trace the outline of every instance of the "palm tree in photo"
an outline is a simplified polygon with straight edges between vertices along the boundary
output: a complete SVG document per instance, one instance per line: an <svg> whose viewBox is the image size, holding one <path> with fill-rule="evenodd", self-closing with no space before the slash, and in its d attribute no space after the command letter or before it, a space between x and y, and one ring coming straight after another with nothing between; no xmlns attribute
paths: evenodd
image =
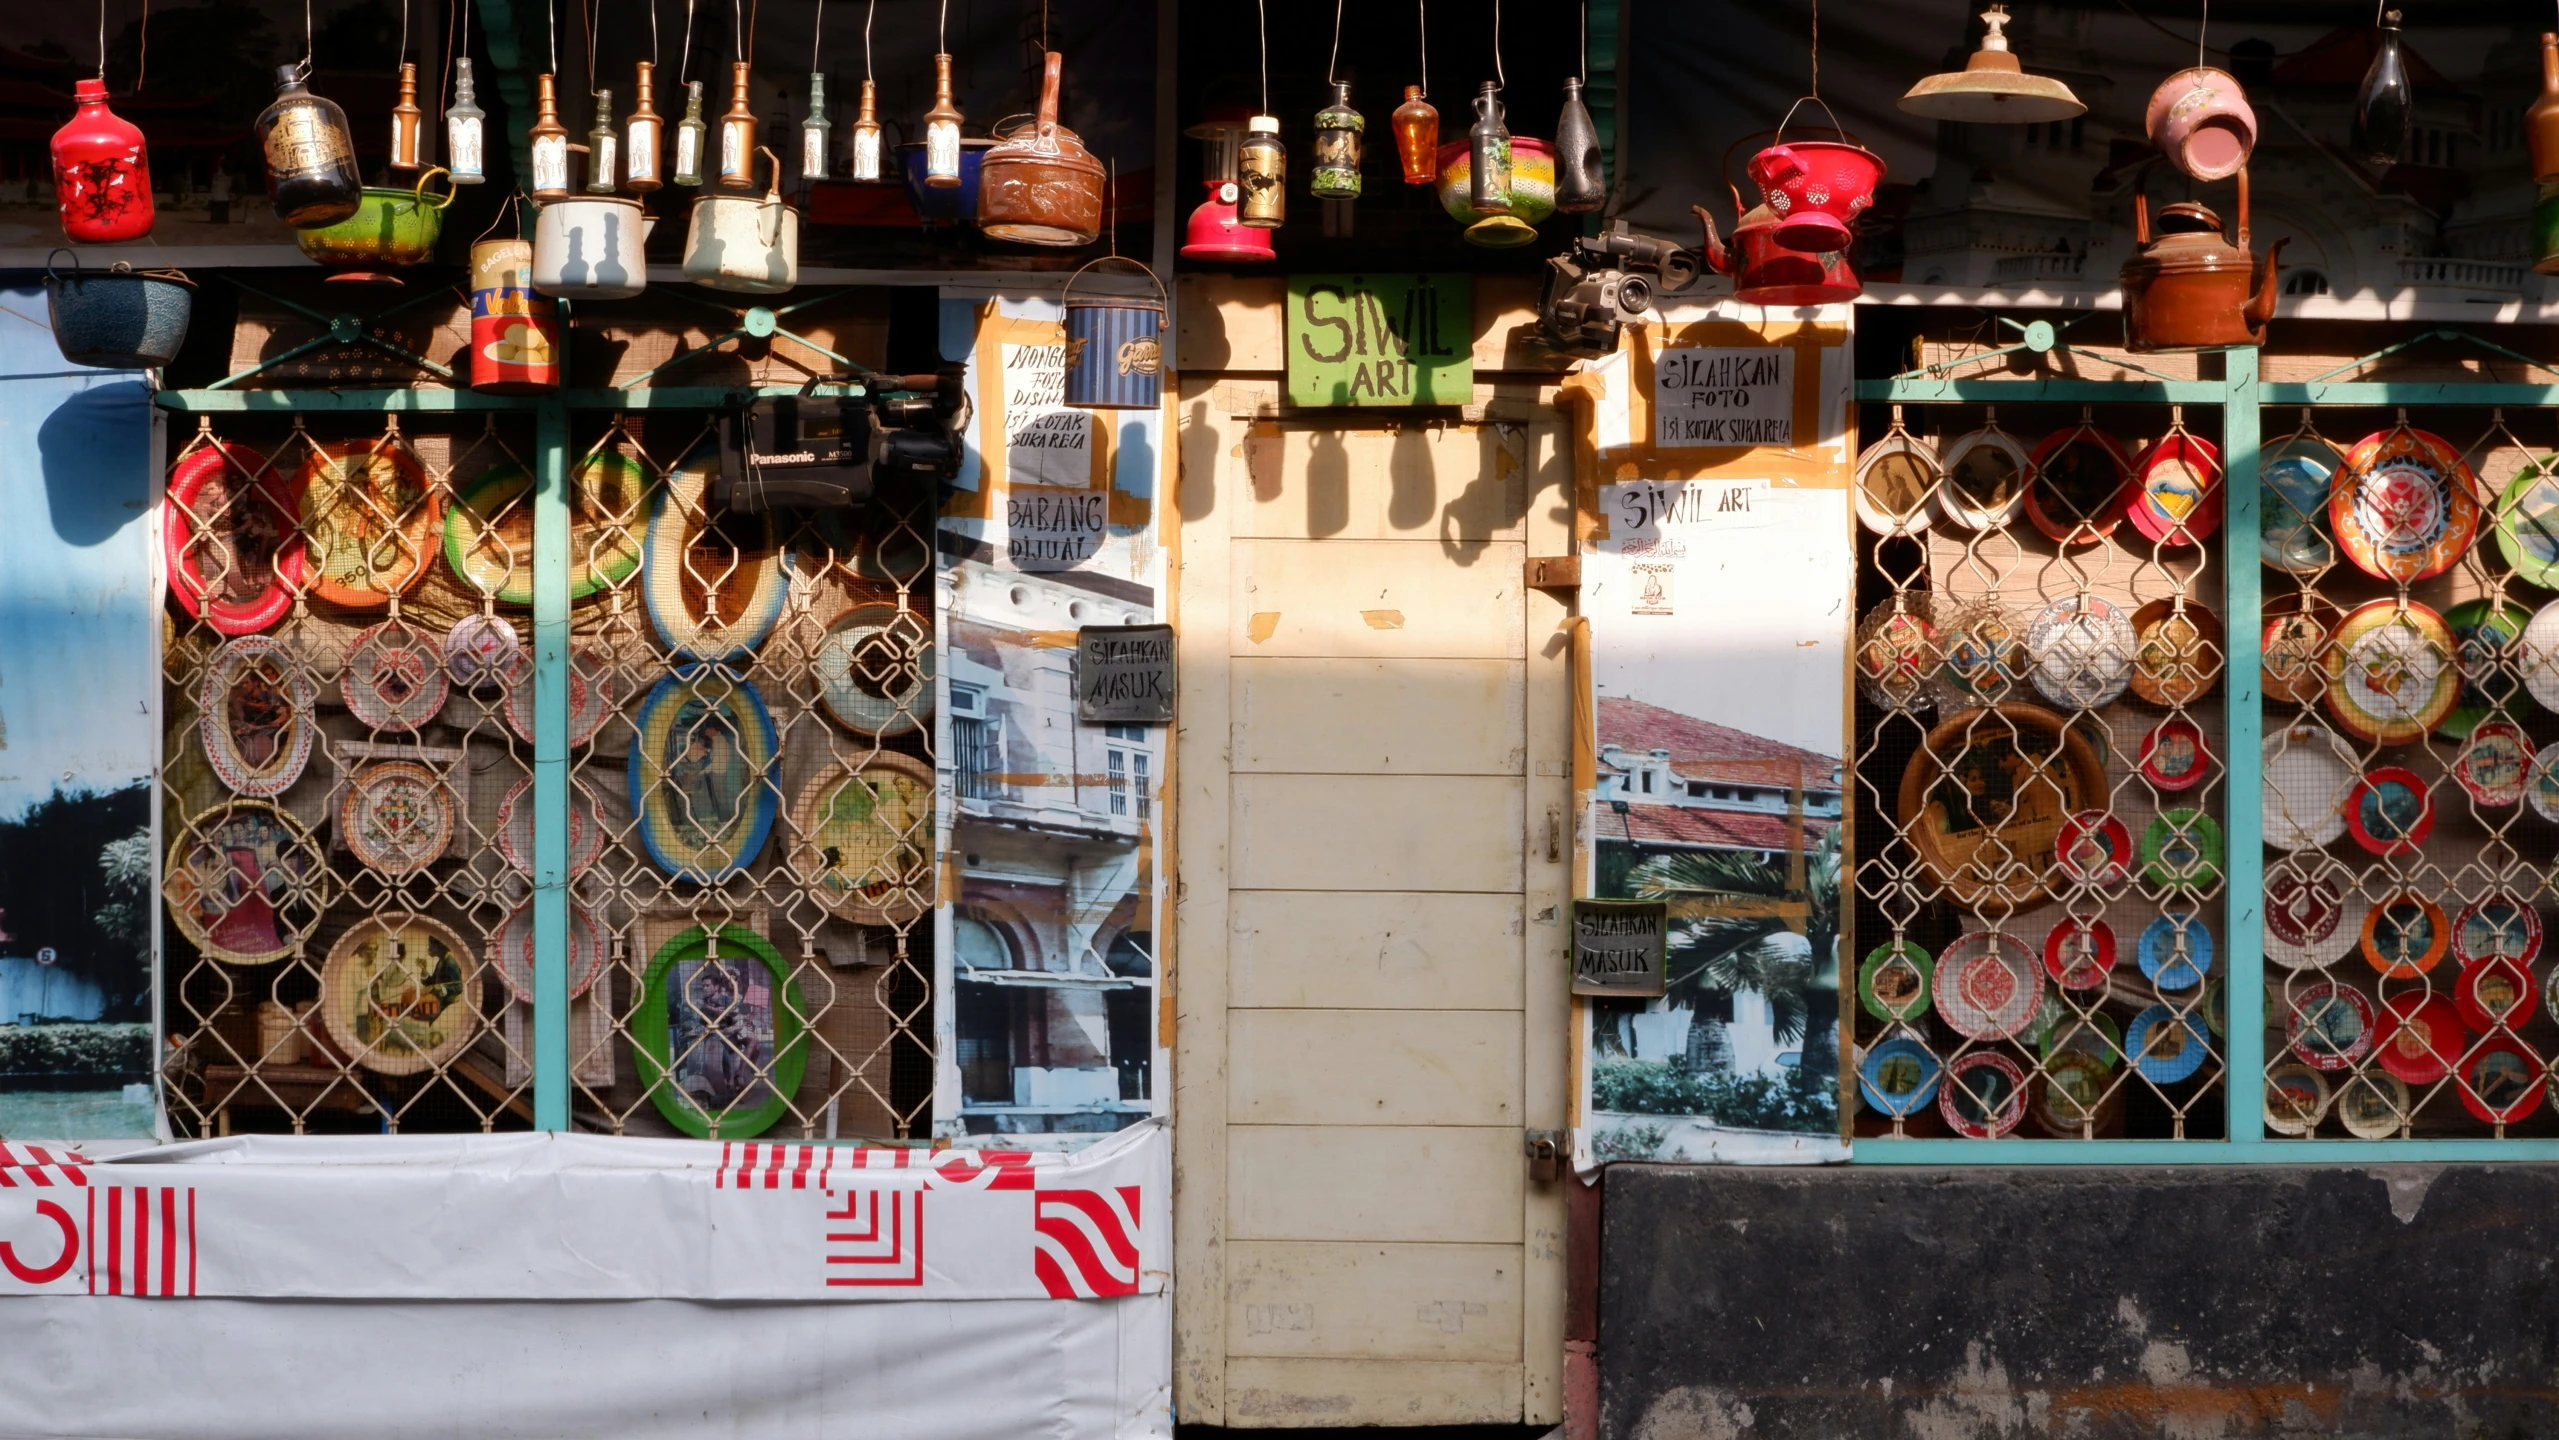
<svg viewBox="0 0 2559 1440"><path fill-rule="evenodd" d="M1736 913L1675 919L1668 940L1667 1001L1702 1012L1717 995L1747 990L1763 996L1770 1005L1775 1036L1783 1044L1802 1044L1813 1025L1811 996L1818 966L1835 965L1839 920L1839 848L1835 829L1806 859L1802 890L1790 887L1786 867L1757 852L1709 851L1658 855L1642 861L1628 873L1632 893L1643 900L1733 902ZM1797 902L1804 908L1800 918L1780 913ZM1782 937L1801 936L1803 948Z"/></svg>

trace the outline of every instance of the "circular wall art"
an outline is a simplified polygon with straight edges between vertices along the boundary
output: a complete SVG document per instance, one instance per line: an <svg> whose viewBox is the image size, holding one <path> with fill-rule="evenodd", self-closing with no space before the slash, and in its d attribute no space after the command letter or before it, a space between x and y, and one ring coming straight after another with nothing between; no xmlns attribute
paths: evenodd
<svg viewBox="0 0 2559 1440"><path fill-rule="evenodd" d="M607 656L581 649L573 649L568 670L568 744L573 747L587 744L619 708L621 693L618 673ZM504 709L510 730L527 743L534 743L535 685L528 656L520 655L507 674Z"/></svg>
<svg viewBox="0 0 2559 1440"><path fill-rule="evenodd" d="M261 451L216 439L187 452L172 470L162 508L164 554L170 592L182 611L225 636L257 633L285 616L307 575L307 548L296 524L301 502L295 479L271 468Z"/></svg>
<svg viewBox="0 0 2559 1440"><path fill-rule="evenodd" d="M456 804L447 783L426 765L397 759L370 764L354 774L341 797L336 816L338 838L358 861L387 877L398 878L418 872L443 855L454 832Z"/></svg>
<svg viewBox="0 0 2559 1440"><path fill-rule="evenodd" d="M718 447L707 444L693 452L652 494L643 555L645 608L660 639L678 660L725 662L747 659L766 638L780 616L789 588L789 560L773 516L710 511L709 487L720 465Z"/></svg>
<svg viewBox="0 0 2559 1440"><path fill-rule="evenodd" d="M2383 744L2403 744L2418 740L2442 722L2458 701L2462 679L2455 661L2456 643L2443 619L2425 605L2384 598L2359 607L2343 620L2329 652L2329 708L2342 727L2361 740Z"/></svg>
<svg viewBox="0 0 2559 1440"><path fill-rule="evenodd" d="M2022 444L2002 430L1987 428L1967 433L1947 443L1942 452L1945 479L1937 493L1946 518L1958 528L1974 531L1997 530L2010 524L2023 512L2027 477L2031 472L2031 458Z"/></svg>
<svg viewBox="0 0 2559 1440"><path fill-rule="evenodd" d="M446 670L453 685L472 692L505 681L521 659L522 640L511 623L485 611L464 616L448 632L443 645Z"/></svg>
<svg viewBox="0 0 2559 1440"><path fill-rule="evenodd" d="M2261 689L2268 699L2279 703L2306 706L2318 703L2325 695L2329 681L2326 658L2330 642L2340 620L2337 612L2305 595L2270 603L2261 637Z"/></svg>
<svg viewBox="0 0 2559 1440"><path fill-rule="evenodd" d="M2037 959L2022 939L2001 932L1977 931L1958 936L1939 957L1930 987L1939 1013L1957 1033L1974 1040L2002 1040L2021 1032L2033 1018L2043 996L2043 974Z"/></svg>
<svg viewBox="0 0 2559 1440"><path fill-rule="evenodd" d="M2535 757L2528 773L2525 796L2532 810L2544 820L2559 824L2559 745L2541 750Z"/></svg>
<svg viewBox="0 0 2559 1440"><path fill-rule="evenodd" d="M2412 891L2402 891L2373 906L2366 914L2361 927L2361 947L2366 961L2387 980L2415 979L2432 970L2449 951L2451 926L2443 910L2428 897Z"/></svg>
<svg viewBox="0 0 2559 1440"><path fill-rule="evenodd" d="M1915 1038L1905 1035L1889 1038L1867 1049L1858 1067L1860 1094L1866 1104L1881 1114L1903 1120L1922 1111L1934 1100L1943 1070L1935 1055Z"/></svg>
<svg viewBox="0 0 2559 1440"><path fill-rule="evenodd" d="M1855 666L1860 691L1870 702L1886 710L1927 710L1934 707L1933 689L1943 658L1934 626L1930 622L1928 596L1899 593L1871 610L1859 626Z"/></svg>
<svg viewBox="0 0 2559 1440"><path fill-rule="evenodd" d="M2132 461L2118 442L2086 423L2047 435L2031 452L2025 507L2028 518L2046 536L2065 545L2091 544L2111 534L2122 520Z"/></svg>
<svg viewBox="0 0 2559 1440"><path fill-rule="evenodd" d="M2049 701L2062 709L2097 709L2122 695L2132 678L2136 645L2135 626L2120 607L2098 596L2085 594L2061 597L2046 604L2027 625L2026 648L2033 667L2030 673L2034 687Z"/></svg>
<svg viewBox="0 0 2559 1440"><path fill-rule="evenodd" d="M1981 599L1960 604L1937 628L1944 660L1939 675L1948 692L1948 700L1955 705L1998 704L2019 694L2027 669L2024 638L2018 625L1991 600Z"/></svg>
<svg viewBox="0 0 2559 1440"><path fill-rule="evenodd" d="M442 538L446 563L468 589L504 604L532 604L532 479L524 468L510 460L465 485L444 518ZM651 488L643 465L620 454L592 453L580 460L572 476L572 515L570 541L570 594L574 600L623 581L638 567L643 549L639 536Z"/></svg>
<svg viewBox="0 0 2559 1440"><path fill-rule="evenodd" d="M2413 993L2385 999L2380 1008L2379 1033L2375 1048L2376 1062L2388 1073L2414 1086L2426 1086L2445 1077L2467 1047L2468 1037L2453 1003L2442 995L2422 996Z"/></svg>
<svg viewBox="0 0 2559 1440"><path fill-rule="evenodd" d="M2198 808L2182 807L2161 811L2146 827L2139 845L2141 877L2148 886L2175 893L2204 890L2219 882L2224 851L2224 837L2218 822Z"/></svg>
<svg viewBox="0 0 2559 1440"><path fill-rule="evenodd" d="M886 739L912 733L932 719L935 702L935 659L929 617L888 605L855 606L830 624L812 662L826 713L856 733Z"/></svg>
<svg viewBox="0 0 2559 1440"><path fill-rule="evenodd" d="M2168 1004L2154 1004L2136 1015L2126 1028L2125 1047L2138 1073L2157 1085L2175 1084L2194 1077L2211 1057L2211 1048L2198 1015L2180 1014Z"/></svg>
<svg viewBox="0 0 2559 1440"><path fill-rule="evenodd" d="M2013 1059L1996 1050L1977 1050L1961 1056L1949 1066L1938 1088L1939 1113L1958 1136L1975 1139L1996 1138L2012 1133L2024 1116L2027 1097L2026 1075Z"/></svg>
<svg viewBox="0 0 2559 1440"><path fill-rule="evenodd" d="M2055 842L2055 858L2063 876L2076 885L2105 889L2122 884L2129 874L2133 858L2131 836L2121 821L2106 811L2092 810L2074 813L2065 820Z"/></svg>
<svg viewBox="0 0 2559 1440"><path fill-rule="evenodd" d="M2199 916L2185 912L2170 912L2157 916L2147 925L2138 941L2136 959L2141 972L2161 991L2183 991L2201 985L2216 966L2216 948L2211 933Z"/></svg>
<svg viewBox="0 0 2559 1440"><path fill-rule="evenodd" d="M2507 720L2487 720L2473 728L2452 766L2453 777L2473 802L2483 807L2498 808L2521 804L2536 757L2534 745L2519 725Z"/></svg>
<svg viewBox="0 0 2559 1440"><path fill-rule="evenodd" d="M2457 448L2440 437L2402 425L2364 438L2350 448L2331 494L2328 516L2340 548L2351 563L2376 578L2404 583L2429 578L2447 570L2474 541L2479 520L2478 483Z"/></svg>
<svg viewBox="0 0 2559 1440"><path fill-rule="evenodd" d="M375 731L401 733L418 731L441 711L449 695L449 680L440 644L402 620L390 620L361 632L350 649L340 681L341 695L351 715Z"/></svg>
<svg viewBox="0 0 2559 1440"><path fill-rule="evenodd" d="M2311 1133L2327 1114L2334 1098L2325 1077L2318 1071L2297 1061L2284 1061L2269 1068L2266 1080L2265 1122L2268 1128L2282 1135L2299 1136Z"/></svg>
<svg viewBox="0 0 2559 1440"><path fill-rule="evenodd" d="M216 806L186 823L172 843L162 888L172 923L209 958L245 966L288 957L311 934L328 902L326 859L308 831L282 809L265 801L233 800Z"/></svg>
<svg viewBox="0 0 2559 1440"><path fill-rule="evenodd" d="M515 871L530 875L534 866L533 781L529 778L519 781L499 805L495 828L497 845L504 860ZM595 815L593 803L582 782L572 782L568 815L568 872L573 878L588 869L601 854L604 835Z"/></svg>
<svg viewBox="0 0 2559 1440"><path fill-rule="evenodd" d="M2268 958L2293 970L2312 969L2332 964L2358 945L2359 927L2348 920L2347 897L2354 889L2353 875L2335 861L2314 856L2315 869L2304 871L2299 860L2288 860L2269 870L2265 882L2264 939Z"/></svg>
<svg viewBox="0 0 2559 1440"><path fill-rule="evenodd" d="M750 866L763 849L780 806L775 787L779 740L769 711L755 685L724 667L698 664L662 677L639 705L627 772L630 804L637 819L637 836L652 862L671 875L710 885Z"/></svg>
<svg viewBox="0 0 2559 1440"><path fill-rule="evenodd" d="M2444 612L2444 622L2456 641L2455 662L2463 680L2457 702L2437 728L2437 733L2455 740L2466 738L2475 727L2494 716L2515 713L2525 690L2522 683L2522 637L2531 617L2519 607L2483 598L2461 603Z"/></svg>
<svg viewBox="0 0 2559 1440"><path fill-rule="evenodd" d="M1857 460L1851 494L1860 524L1880 535L1924 533L1933 521L1932 500L1944 475L1934 445L1897 428L1866 447Z"/></svg>
<svg viewBox="0 0 2559 1440"><path fill-rule="evenodd" d="M2415 854L2432 832L2435 816L2430 791L2421 777L2401 766L2378 766L2361 775L2350 793L2345 808L2348 832L2365 850L2385 857Z"/></svg>
<svg viewBox="0 0 2559 1440"><path fill-rule="evenodd" d="M2122 1089L2110 1086L2110 1072L2096 1056L2082 1049L2059 1052L2044 1063L2033 1078L2031 1111L2040 1130L2060 1138L2078 1138L2098 1131L2111 1130L2122 1107Z"/></svg>
<svg viewBox="0 0 2559 1440"><path fill-rule="evenodd" d="M2559 601L2554 601L2537 610L2527 623L2517 651L2517 659L2525 689L2539 705L2548 710L2559 710Z"/></svg>
<svg viewBox="0 0 2559 1440"><path fill-rule="evenodd" d="M2559 589L2559 457L2542 457L2527 463L2508 484L2497 504L2494 537L2501 556L2517 578L2546 589Z"/></svg>
<svg viewBox="0 0 2559 1440"><path fill-rule="evenodd" d="M632 1024L633 1054L640 1079L660 1113L674 1126L698 1138L749 1139L781 1120L804 1075L809 1049L804 1033L807 1010L787 963L770 942L741 926L729 923L713 931L697 926L669 939L652 958L640 983L641 1003Z"/></svg>
<svg viewBox="0 0 2559 1440"><path fill-rule="evenodd" d="M834 760L821 767L803 787L793 806L790 863L799 880L829 911L861 925L903 925L923 912L933 899L933 803L935 779L932 767L902 754L883 752L854 761Z"/></svg>
<svg viewBox="0 0 2559 1440"><path fill-rule="evenodd" d="M2173 707L2193 704L2211 691L2220 673L2224 637L2220 621L2207 607L2193 601L2157 600L2144 605L2131 619L2137 642L2130 684L2134 695L2153 704Z"/></svg>
<svg viewBox="0 0 2559 1440"><path fill-rule="evenodd" d="M2182 792L2200 783L2211 773L2214 756L2201 728L2185 716L2169 716L2145 733L2139 749L2135 768L2158 790L2170 793Z"/></svg>
<svg viewBox="0 0 2559 1440"><path fill-rule="evenodd" d="M2371 1002L2355 989L2332 982L2320 982L2291 997L2285 1020L2287 1045L2300 1060L2318 1070L2331 1073L2349 1069L2370 1052L2376 1039Z"/></svg>
<svg viewBox="0 0 2559 1440"><path fill-rule="evenodd" d="M2342 837L2346 830L2345 807L2358 779L2355 758L2339 739L2321 726L2301 723L2269 735L2261 742L2261 818L2265 843L2287 851L2323 847Z"/></svg>
<svg viewBox="0 0 2559 1440"><path fill-rule="evenodd" d="M2367 1070L2346 1078L2340 1083L2334 1113L2353 1136L2366 1140L2387 1138L2401 1131L2414 1111L2407 1086L2397 1078Z"/></svg>
<svg viewBox="0 0 2559 1440"><path fill-rule="evenodd" d="M528 1005L535 1003L534 988L535 951L533 906L529 903L516 910L502 925L495 940L496 969L514 999ZM572 1000L586 993L601 972L610 952L606 931L587 906L571 904L568 915L568 995Z"/></svg>
<svg viewBox="0 0 2559 1440"><path fill-rule="evenodd" d="M318 685L285 644L265 636L243 636L226 642L211 658L198 693L199 730L209 765L217 778L232 791L255 798L273 798L291 788L304 773L317 736Z"/></svg>
<svg viewBox="0 0 2559 1440"><path fill-rule="evenodd" d="M418 582L430 561L441 502L414 454L389 439L375 442L336 442L314 445L297 476L301 499L301 527L307 541L313 596L326 602L354 609L380 609Z"/></svg>
<svg viewBox="0 0 2559 1440"><path fill-rule="evenodd" d="M2500 957L2466 963L2453 983L2453 1001L2465 1025L2484 1034L2506 1027L2515 1030L2530 1022L2540 990L2538 979L2529 966L2514 959Z"/></svg>
<svg viewBox="0 0 2559 1440"><path fill-rule="evenodd" d="M2510 1038L2497 1038L2478 1047L2460 1060L2458 1092L2465 1108L2478 1120L2495 1125L2513 1124L2529 1117L2541 1104L2544 1092L2544 1067L2540 1058L2520 1042Z"/></svg>
<svg viewBox="0 0 2559 1440"><path fill-rule="evenodd" d="M479 958L459 936L437 920L411 913L385 912L361 918L333 944L321 978L321 1014L327 1033L341 1054L368 1069L384 1075L411 1075L441 1067L465 1050L481 1028Z"/></svg>
<svg viewBox="0 0 2559 1440"><path fill-rule="evenodd" d="M2263 564L2296 575L2314 575L2335 562L2335 549L2326 521L2333 478L2345 458L2335 446L2317 435L2299 434L2261 451L2260 554Z"/></svg>
<svg viewBox="0 0 2559 1440"><path fill-rule="evenodd" d="M1876 946L1865 956L1858 973L1858 993L1861 1006L1875 1019L1897 1023L1910 1023L1925 1015L1930 1007L1929 973L1934 962L1925 949L1905 939Z"/></svg>
<svg viewBox="0 0 2559 1440"><path fill-rule="evenodd" d="M2107 794L2104 767L2092 747L2056 714L2032 705L2012 704L1951 716L1934 727L1903 771L1897 808L1923 863L1963 906L1994 899L2023 908L2043 899L2054 865L2054 848L2066 818L2073 813L2101 807Z"/></svg>
<svg viewBox="0 0 2559 1440"><path fill-rule="evenodd" d="M2492 893L2466 905L2455 920L2450 938L2454 956L2465 963L2502 958L2529 965L2539 955L2544 937L2541 916L2524 898L2510 893Z"/></svg>
<svg viewBox="0 0 2559 1440"><path fill-rule="evenodd" d="M2048 932L2042 954L2047 975L2064 990L2081 991L2104 987L2117 959L2117 943L2113 931L2103 919L2065 918Z"/></svg>
<svg viewBox="0 0 2559 1440"><path fill-rule="evenodd" d="M2201 437L2178 429L2157 441L2136 461L2128 512L2133 527L2148 540L2171 548L2197 545L2219 528L2223 512L2222 462L2216 446Z"/></svg>

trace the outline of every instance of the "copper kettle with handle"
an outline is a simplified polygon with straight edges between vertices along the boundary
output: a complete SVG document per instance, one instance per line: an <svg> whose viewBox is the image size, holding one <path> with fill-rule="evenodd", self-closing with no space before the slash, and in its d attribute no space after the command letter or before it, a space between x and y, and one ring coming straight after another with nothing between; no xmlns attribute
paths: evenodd
<svg viewBox="0 0 2559 1440"><path fill-rule="evenodd" d="M2250 251L2250 181L2244 165L2236 174L2238 189L2236 234L2225 239L2221 218L2198 201L2179 202L2162 208L2154 235L2144 190L2136 189L2136 252L2121 269L2129 349L2137 354L2261 346L2276 305L2279 256L2289 237L2277 240L2262 260Z"/></svg>

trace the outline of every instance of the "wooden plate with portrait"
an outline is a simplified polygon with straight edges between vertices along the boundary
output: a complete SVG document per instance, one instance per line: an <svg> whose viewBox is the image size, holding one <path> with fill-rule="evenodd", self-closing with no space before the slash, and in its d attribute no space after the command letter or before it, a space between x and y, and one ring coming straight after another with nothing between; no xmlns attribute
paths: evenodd
<svg viewBox="0 0 2559 1440"><path fill-rule="evenodd" d="M465 1049L480 1030L480 957L448 927L424 916L396 911L367 916L345 932L333 946L322 975L322 1020L334 1045L356 1063L383 1075L409 1075L441 1067Z"/></svg>
<svg viewBox="0 0 2559 1440"><path fill-rule="evenodd" d="M2013 703L1961 713L1936 725L1906 767L1899 787L1898 812L1925 865L1959 904L1975 909L1990 901L2021 908L2043 901L2056 871L2055 843L2072 813L2105 806L2107 793L2103 763L2088 740L2053 712L2032 704Z"/></svg>
<svg viewBox="0 0 2559 1440"><path fill-rule="evenodd" d="M930 767L901 753L885 752L855 760L836 760L820 768L799 793L792 810L794 841L790 858L794 874L833 912L858 924L899 925L916 918L933 899L933 819L934 773Z"/></svg>
<svg viewBox="0 0 2559 1440"><path fill-rule="evenodd" d="M440 498L414 454L387 438L376 442L338 442L316 445L298 472L302 527L308 547L312 594L321 601L356 609L380 609L418 582L435 552L434 535L440 520Z"/></svg>
<svg viewBox="0 0 2559 1440"><path fill-rule="evenodd" d="M210 767L228 789L255 798L273 798L290 789L304 773L317 736L318 684L285 644L265 636L244 636L225 643L208 664L198 697L200 732Z"/></svg>

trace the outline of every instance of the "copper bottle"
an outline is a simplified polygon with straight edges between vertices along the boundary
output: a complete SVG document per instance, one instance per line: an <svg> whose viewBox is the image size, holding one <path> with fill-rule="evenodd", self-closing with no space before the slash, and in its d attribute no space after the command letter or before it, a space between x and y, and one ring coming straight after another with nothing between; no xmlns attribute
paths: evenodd
<svg viewBox="0 0 2559 1440"><path fill-rule="evenodd" d="M568 159L570 142L568 133L559 121L555 77L542 73L537 80L537 119L527 134L533 198L544 201L566 199L569 195Z"/></svg>
<svg viewBox="0 0 2559 1440"><path fill-rule="evenodd" d="M635 104L625 123L624 142L624 187L635 194L643 194L661 187L659 168L662 144L663 120L653 109L653 63L644 61L636 65Z"/></svg>
<svg viewBox="0 0 2559 1440"><path fill-rule="evenodd" d="M858 182L875 183L883 179L883 135L876 108L876 82L866 78L862 87L859 114L851 128L851 155L852 179Z"/></svg>
<svg viewBox="0 0 2559 1440"><path fill-rule="evenodd" d="M756 148L757 121L750 109L750 66L743 61L732 64L732 96L729 109L719 117L717 167L713 182L724 189L754 189L752 172Z"/></svg>
<svg viewBox="0 0 2559 1440"><path fill-rule="evenodd" d="M936 76L935 103L924 117L926 152L926 184L933 188L955 188L961 185L961 129L963 117L952 101L952 55L939 53L935 57Z"/></svg>
<svg viewBox="0 0 2559 1440"><path fill-rule="evenodd" d="M417 66L412 62L403 62L399 67L398 97L392 112L392 129L388 166L395 171L414 171L421 168L420 155L423 113L417 102Z"/></svg>
<svg viewBox="0 0 2559 1440"><path fill-rule="evenodd" d="M2535 180L2546 183L2559 179L2559 33L2546 32L2540 37L2541 49L2542 84L2540 94L2525 113L2525 134Z"/></svg>

